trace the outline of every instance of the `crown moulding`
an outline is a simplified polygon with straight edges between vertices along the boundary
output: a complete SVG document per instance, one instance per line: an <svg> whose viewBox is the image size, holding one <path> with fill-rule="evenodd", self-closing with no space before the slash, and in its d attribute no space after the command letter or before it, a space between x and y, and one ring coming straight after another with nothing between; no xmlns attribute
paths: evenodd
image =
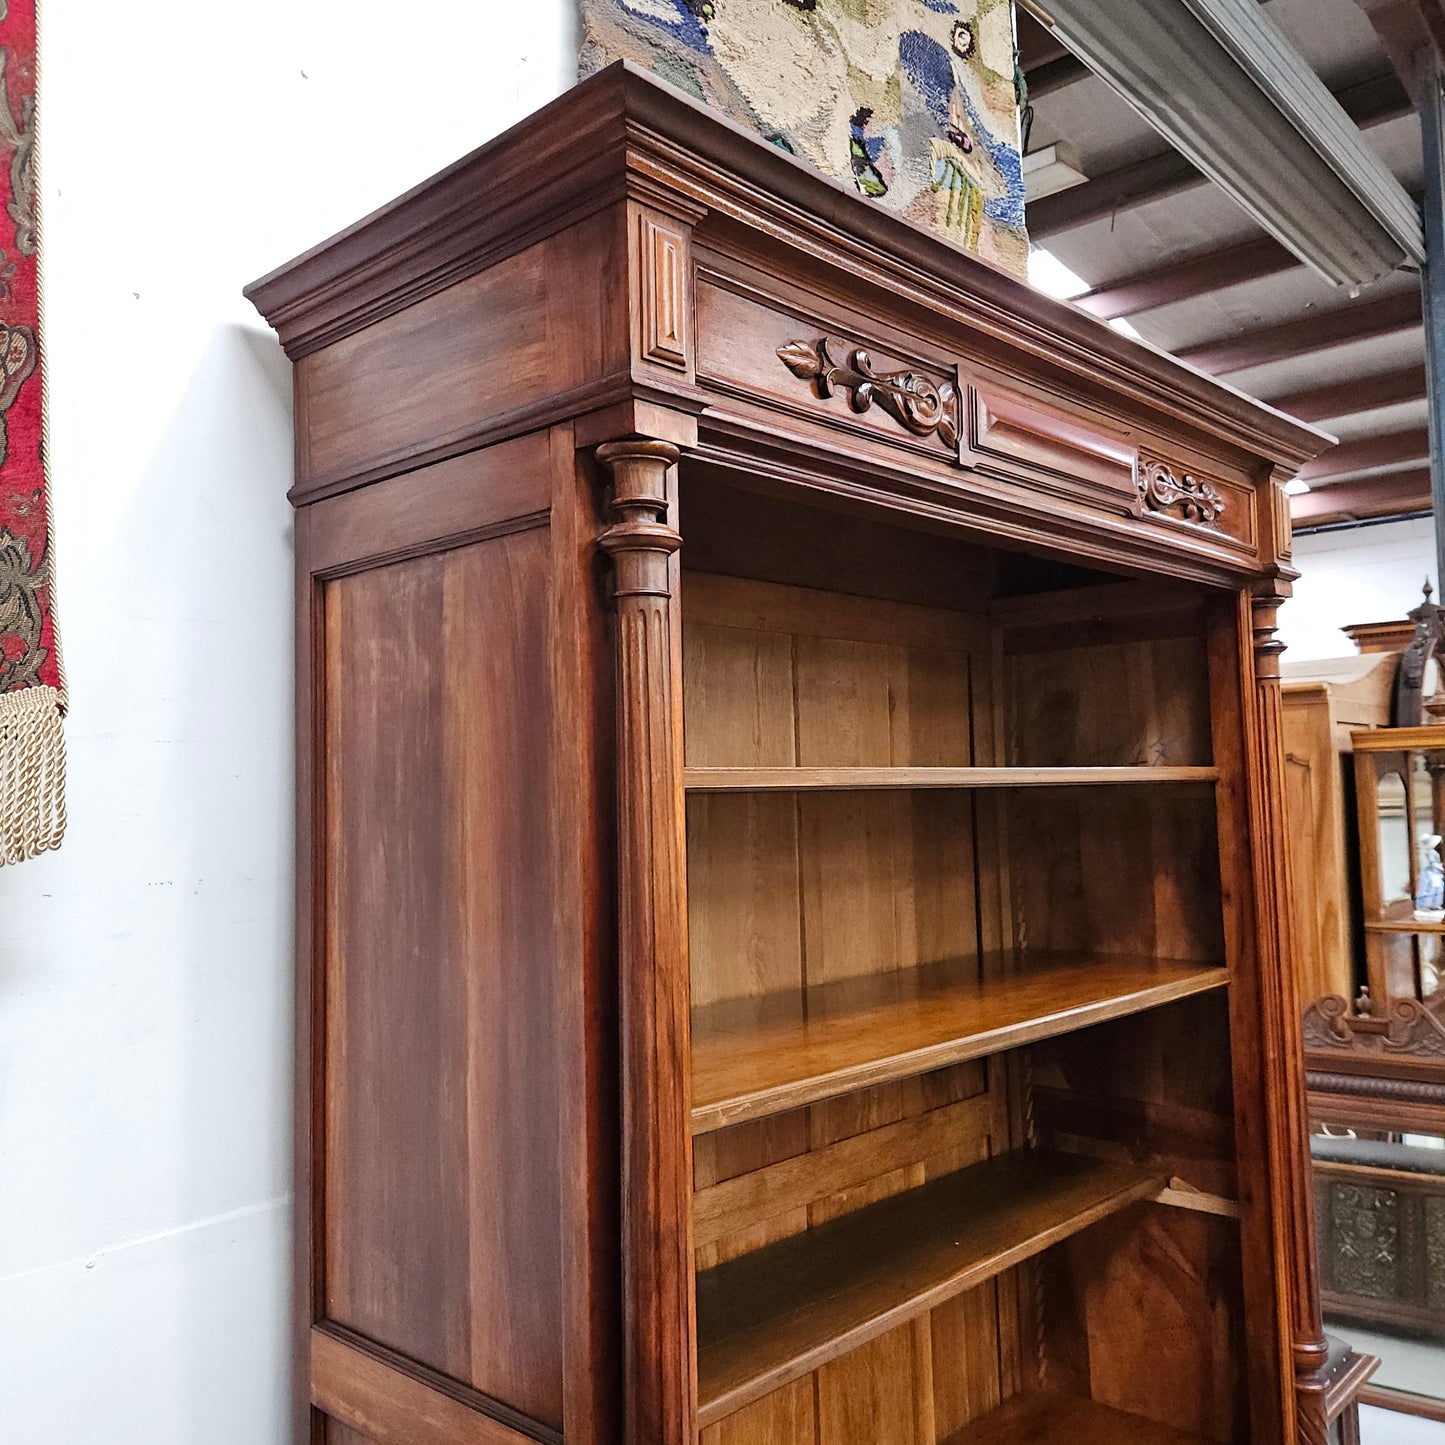
<svg viewBox="0 0 1445 1445"><path fill-rule="evenodd" d="M245 293L279 334L288 355L295 361L597 212L630 199L669 213L706 235L714 225L739 224L810 255L814 266L831 267L925 311L962 354L978 347L1063 365L1088 382L1258 456L1298 465L1329 445L1323 434L1238 393L1153 348L1126 338L1080 308L1042 295L1021 280L854 193L628 63L619 61L378 211L248 286Z"/></svg>

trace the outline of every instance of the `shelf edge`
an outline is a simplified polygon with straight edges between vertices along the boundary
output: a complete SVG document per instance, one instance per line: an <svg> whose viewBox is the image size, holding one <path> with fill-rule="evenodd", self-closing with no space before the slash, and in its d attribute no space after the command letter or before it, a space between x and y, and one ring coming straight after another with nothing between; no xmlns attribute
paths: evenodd
<svg viewBox="0 0 1445 1445"><path fill-rule="evenodd" d="M1229 986L1228 970L1222 966L1212 966L1188 977L1123 996L1115 996L1071 1010L1067 1024L1048 1015L974 1035L952 1039L794 1082L696 1105L691 1110L691 1132L694 1138L749 1121L770 1117L857 1090L914 1076L1086 1028L1116 1018L1128 1017L1187 998ZM1140 1001L1121 1009L1121 998Z"/></svg>
<svg viewBox="0 0 1445 1445"><path fill-rule="evenodd" d="M980 1262L961 1269L898 1306L843 1331L711 1399L699 1397L698 1428L708 1428L771 1393L968 1290L982 1284L1114 1214L1149 1199L1168 1183L1165 1174L1140 1168L1132 1179L1063 1221Z"/></svg>
<svg viewBox="0 0 1445 1445"><path fill-rule="evenodd" d="M1123 786L1218 783L1220 770L1213 766L1138 765L1118 767L872 767L684 768L684 789L690 793L781 791L856 791L954 789L969 790L1033 787Z"/></svg>

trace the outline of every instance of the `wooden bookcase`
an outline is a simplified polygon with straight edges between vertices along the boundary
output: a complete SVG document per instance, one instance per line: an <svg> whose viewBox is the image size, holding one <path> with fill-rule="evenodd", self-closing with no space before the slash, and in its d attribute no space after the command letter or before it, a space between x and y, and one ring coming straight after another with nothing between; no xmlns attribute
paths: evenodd
<svg viewBox="0 0 1445 1445"><path fill-rule="evenodd" d="M313 1445L979 1445L997 1441L1322 1445L1358 1363L1321 1334L1284 834L1276 612L1292 578L1285 481L1323 439L875 208L634 70L620 65L248 291L296 361L298 621L297 1441Z"/></svg>

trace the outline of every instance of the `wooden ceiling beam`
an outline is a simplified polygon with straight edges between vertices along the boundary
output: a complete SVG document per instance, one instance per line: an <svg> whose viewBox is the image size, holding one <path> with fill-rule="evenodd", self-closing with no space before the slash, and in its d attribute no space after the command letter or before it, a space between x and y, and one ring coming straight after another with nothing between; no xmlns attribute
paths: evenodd
<svg viewBox="0 0 1445 1445"><path fill-rule="evenodd" d="M1334 522L1429 511L1431 506L1429 467L1320 488L1291 499L1291 515L1297 530Z"/></svg>
<svg viewBox="0 0 1445 1445"><path fill-rule="evenodd" d="M1105 319L1130 316L1220 291L1241 284L1302 268L1303 263L1286 247L1270 236L1260 235L1231 246L1189 255L1180 260L1101 285L1073 299L1077 304ZM1418 204L1420 191L1411 192Z"/></svg>
<svg viewBox="0 0 1445 1445"><path fill-rule="evenodd" d="M1426 397L1426 373L1423 365L1323 385L1268 399L1268 404L1300 420L1313 423L1355 415L1390 406L1424 401Z"/></svg>
<svg viewBox="0 0 1445 1445"><path fill-rule="evenodd" d="M1068 52L1025 71L1028 101L1032 101L1070 86L1088 77L1093 72L1080 60Z"/></svg>
<svg viewBox="0 0 1445 1445"><path fill-rule="evenodd" d="M1067 48L1055 35L1052 30L1038 20L1023 7L1016 9L1016 39L1019 62L1027 75L1032 71L1057 59L1071 55Z"/></svg>
<svg viewBox="0 0 1445 1445"><path fill-rule="evenodd" d="M1131 316L1297 268L1302 264L1295 255L1273 237L1263 235L1236 245L1201 253L1103 285L1073 299L1083 308L1106 319Z"/></svg>
<svg viewBox="0 0 1445 1445"><path fill-rule="evenodd" d="M1209 183L1206 177L1177 151L1169 150L1099 176L1067 190L1028 204L1025 218L1032 238L1037 241L1144 204ZM1389 71L1335 92L1335 97L1362 129L1408 114L1413 108L1404 86L1394 71Z"/></svg>
<svg viewBox="0 0 1445 1445"><path fill-rule="evenodd" d="M1430 455L1428 429L1423 426L1402 431L1353 439L1331 449L1301 468L1299 478L1311 485L1336 483L1411 465L1423 464L1427 469Z"/></svg>
<svg viewBox="0 0 1445 1445"><path fill-rule="evenodd" d="M1439 0L1358 0L1360 7L1368 15L1385 50L1405 84L1414 92L1419 85L1421 52L1432 49L1438 57L1445 57L1445 5Z"/></svg>
<svg viewBox="0 0 1445 1445"><path fill-rule="evenodd" d="M1381 300L1364 300L1230 337L1226 337L1177 351L1175 356L1207 372L1220 375L1421 327L1421 293L1413 288Z"/></svg>

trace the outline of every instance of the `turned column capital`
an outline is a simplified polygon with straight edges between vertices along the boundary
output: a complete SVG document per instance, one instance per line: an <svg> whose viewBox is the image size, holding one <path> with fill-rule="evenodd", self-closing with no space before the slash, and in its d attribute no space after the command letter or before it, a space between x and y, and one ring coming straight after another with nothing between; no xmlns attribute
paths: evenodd
<svg viewBox="0 0 1445 1445"><path fill-rule="evenodd" d="M1270 578L1260 584L1251 592L1252 641L1256 680L1277 680L1281 675L1280 658L1287 646L1278 636L1278 615L1280 607L1292 594L1291 584L1280 578Z"/></svg>
<svg viewBox="0 0 1445 1445"><path fill-rule="evenodd" d="M606 443L596 449L596 459L612 476L612 488L608 506L615 520L598 535L598 545L613 558L616 571L615 596L671 596L668 560L682 545L681 535L667 523L667 473L680 459L679 449L670 443L640 438Z"/></svg>

